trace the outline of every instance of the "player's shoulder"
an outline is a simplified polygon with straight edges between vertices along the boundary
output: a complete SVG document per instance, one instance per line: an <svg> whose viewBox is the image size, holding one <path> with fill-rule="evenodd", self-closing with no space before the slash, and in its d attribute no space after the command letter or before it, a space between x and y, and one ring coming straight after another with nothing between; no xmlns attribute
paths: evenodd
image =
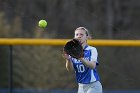
<svg viewBox="0 0 140 93"><path fill-rule="evenodd" d="M90 46L90 45L86 48L89 50L90 49L97 50L96 47Z"/></svg>

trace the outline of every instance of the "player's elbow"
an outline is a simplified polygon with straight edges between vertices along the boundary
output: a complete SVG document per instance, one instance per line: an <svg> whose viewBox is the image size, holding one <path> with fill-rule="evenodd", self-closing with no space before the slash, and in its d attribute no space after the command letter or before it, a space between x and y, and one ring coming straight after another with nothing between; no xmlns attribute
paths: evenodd
<svg viewBox="0 0 140 93"><path fill-rule="evenodd" d="M94 69L96 67L94 66L90 66L91 69Z"/></svg>
<svg viewBox="0 0 140 93"><path fill-rule="evenodd" d="M92 64L90 66L91 69L94 69L96 67L96 63L94 62L92 62Z"/></svg>

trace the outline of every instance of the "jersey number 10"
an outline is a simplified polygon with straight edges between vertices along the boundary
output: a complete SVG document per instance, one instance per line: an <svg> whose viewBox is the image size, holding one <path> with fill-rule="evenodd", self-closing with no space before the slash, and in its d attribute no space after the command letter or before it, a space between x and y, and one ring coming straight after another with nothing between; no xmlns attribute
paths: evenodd
<svg viewBox="0 0 140 93"><path fill-rule="evenodd" d="M78 65L76 66L79 73L80 71L81 73L85 71L85 68L83 64Z"/></svg>

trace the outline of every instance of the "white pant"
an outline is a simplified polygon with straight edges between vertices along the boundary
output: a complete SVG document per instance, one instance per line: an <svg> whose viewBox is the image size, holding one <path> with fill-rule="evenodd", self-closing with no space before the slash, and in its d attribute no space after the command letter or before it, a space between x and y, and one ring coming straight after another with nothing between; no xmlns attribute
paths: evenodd
<svg viewBox="0 0 140 93"><path fill-rule="evenodd" d="M94 81L96 82L93 82L89 84L83 84L79 83L78 92L79 93L102 93L102 86L100 82L98 81Z"/></svg>

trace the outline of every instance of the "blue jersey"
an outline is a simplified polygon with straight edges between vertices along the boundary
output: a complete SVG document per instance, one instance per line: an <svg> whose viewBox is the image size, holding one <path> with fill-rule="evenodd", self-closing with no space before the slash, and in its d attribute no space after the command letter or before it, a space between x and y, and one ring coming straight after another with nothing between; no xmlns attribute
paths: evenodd
<svg viewBox="0 0 140 93"><path fill-rule="evenodd" d="M73 64L74 70L75 68L76 78L77 82L80 83L87 84L95 81L99 81L99 78L96 67L94 67L96 68L92 69L86 66L81 62L80 61L80 60L73 58L71 58L71 60ZM96 66L98 65L98 63L97 59L98 55L97 51L95 47L89 46L87 45L84 49L84 59L89 60L87 61L92 61L96 62Z"/></svg>

